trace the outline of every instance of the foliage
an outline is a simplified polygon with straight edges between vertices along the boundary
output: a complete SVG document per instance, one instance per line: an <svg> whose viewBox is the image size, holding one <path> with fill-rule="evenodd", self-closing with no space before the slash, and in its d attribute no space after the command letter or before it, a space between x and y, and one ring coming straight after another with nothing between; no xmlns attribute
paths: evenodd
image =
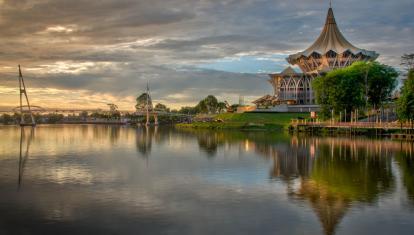
<svg viewBox="0 0 414 235"><path fill-rule="evenodd" d="M181 108L178 112L178 113L183 114L188 114L193 115L197 113L197 109L195 107L191 107L185 106L186 107L181 107Z"/></svg>
<svg viewBox="0 0 414 235"><path fill-rule="evenodd" d="M156 111L169 112L170 112L170 110L166 105L159 103L157 103L154 108Z"/></svg>
<svg viewBox="0 0 414 235"><path fill-rule="evenodd" d="M227 108L227 106L225 102L219 102L215 96L211 95L209 95L198 103L195 107L191 107L187 106L183 107L179 110L176 112L183 114L200 114L198 113L207 114L215 114L225 112Z"/></svg>
<svg viewBox="0 0 414 235"><path fill-rule="evenodd" d="M411 70L408 75L408 77L406 81L405 81L401 91L401 95L397 102L397 113L399 120L403 121L412 120L414 119L414 70Z"/></svg>
<svg viewBox="0 0 414 235"><path fill-rule="evenodd" d="M81 119L86 119L88 116L88 112L86 111L82 111L79 115L79 117L83 118Z"/></svg>
<svg viewBox="0 0 414 235"><path fill-rule="evenodd" d="M136 98L136 102L137 102L135 107L137 111L143 111L147 109L147 104L148 102L148 107L151 111L152 109L152 101L148 93L145 92Z"/></svg>
<svg viewBox="0 0 414 235"><path fill-rule="evenodd" d="M48 114L43 116L44 120L44 122L53 124L56 123L60 122L62 119L63 121L64 115L60 114L50 113L52 114Z"/></svg>
<svg viewBox="0 0 414 235"><path fill-rule="evenodd" d="M95 112L91 114L90 117L100 119L107 119L111 117L109 116L112 116L107 113Z"/></svg>
<svg viewBox="0 0 414 235"><path fill-rule="evenodd" d="M11 123L14 122L14 119L11 115L7 114L3 114L0 118L0 123L4 124L6 125Z"/></svg>
<svg viewBox="0 0 414 235"><path fill-rule="evenodd" d="M220 113L225 112L227 110L227 106L226 103L222 102L219 102L217 106L217 111Z"/></svg>
<svg viewBox="0 0 414 235"><path fill-rule="evenodd" d="M357 62L350 66L345 68L334 70L322 76L315 79L312 84L315 91L317 101L321 106L321 116L327 118L331 116L331 112L333 109L336 115L345 110L350 114L350 111L367 106L366 105L366 91L368 91L368 100L369 104L375 107L380 107L391 95L396 86L398 74L392 67L374 62L369 63L363 62Z"/></svg>
<svg viewBox="0 0 414 235"><path fill-rule="evenodd" d="M197 113L206 113L213 114L218 112L219 110L219 103L216 97L212 95L208 95L205 99L201 100L196 107Z"/></svg>
<svg viewBox="0 0 414 235"><path fill-rule="evenodd" d="M233 104L229 107L233 110L237 110L239 106L240 108L240 105L238 104Z"/></svg>
<svg viewBox="0 0 414 235"><path fill-rule="evenodd" d="M109 104L106 104L109 106L110 112L110 113L114 113L118 112L118 106L115 104L111 104L113 103Z"/></svg>
<svg viewBox="0 0 414 235"><path fill-rule="evenodd" d="M374 62L369 64L364 63L359 65L359 62L357 65L361 66L360 70L364 71L368 71L368 75L367 79L368 85L368 100L371 105L375 108L381 107L384 101L386 101L391 98L392 93L396 87L397 83L398 83L397 78L399 74L394 68Z"/></svg>
<svg viewBox="0 0 414 235"><path fill-rule="evenodd" d="M408 72L409 71L414 69L414 53L410 53L412 54L404 54L401 58L401 65L405 66Z"/></svg>
<svg viewBox="0 0 414 235"><path fill-rule="evenodd" d="M355 70L353 66L350 67L331 71L325 75L315 79L312 84L315 92L317 102L321 105L321 116L326 118L329 117L332 109L337 113L344 110L352 110L358 108L363 107L365 102L364 98L363 79L361 79L362 73Z"/></svg>

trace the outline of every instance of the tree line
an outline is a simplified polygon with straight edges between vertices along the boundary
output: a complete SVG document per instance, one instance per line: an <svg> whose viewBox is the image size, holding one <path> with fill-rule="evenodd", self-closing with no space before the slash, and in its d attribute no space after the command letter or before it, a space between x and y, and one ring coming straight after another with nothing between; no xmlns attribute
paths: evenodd
<svg viewBox="0 0 414 235"><path fill-rule="evenodd" d="M402 121L414 120L414 70L413 68L414 54L407 54L402 57L402 64L408 73L398 98L394 95L394 91L397 86L399 73L393 67L376 62L357 62L348 67L334 70L316 78L312 84L317 102L321 107L320 115L323 119L327 119L340 116L344 120L350 120L351 113L358 109L360 114L365 115L364 110L372 109L376 112L395 101L398 119Z"/></svg>
<svg viewBox="0 0 414 235"><path fill-rule="evenodd" d="M158 103L154 106L152 105L152 101L150 97L147 93L143 93L136 98L136 103L135 107L137 111L146 112L147 108L151 111L160 111L176 113L193 115L198 114L215 114L224 112L231 108L234 110L238 105L235 104L230 106L224 102L220 101L213 95L209 95L203 99L199 101L197 105L193 106L184 106L177 110L175 109L171 109L162 103Z"/></svg>

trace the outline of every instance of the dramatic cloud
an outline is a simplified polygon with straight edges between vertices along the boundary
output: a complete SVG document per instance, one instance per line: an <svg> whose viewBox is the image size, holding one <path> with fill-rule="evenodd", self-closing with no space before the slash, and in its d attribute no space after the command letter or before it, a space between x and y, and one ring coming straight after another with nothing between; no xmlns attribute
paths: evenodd
<svg viewBox="0 0 414 235"><path fill-rule="evenodd" d="M267 73L280 71L287 64L284 58L289 54L306 48L319 34L325 19L328 1L316 0L226 0L222 1L206 0L103 0L99 1L81 0L2 0L0 7L0 106L16 106L18 100L16 84L16 65L22 63L29 88L29 93L34 103L43 106L54 107L64 105L68 107L104 107L107 102L117 103L122 109L133 109L134 98L145 89L146 83L150 83L154 99L174 107L193 104L206 95L213 94L230 102L236 102L241 94L247 102L266 93L273 93L267 81ZM414 22L410 14L414 4L412 0L387 1L361 0L334 1L334 10L339 25L346 37L357 46L381 53L380 61L398 67L401 54L414 51Z"/></svg>

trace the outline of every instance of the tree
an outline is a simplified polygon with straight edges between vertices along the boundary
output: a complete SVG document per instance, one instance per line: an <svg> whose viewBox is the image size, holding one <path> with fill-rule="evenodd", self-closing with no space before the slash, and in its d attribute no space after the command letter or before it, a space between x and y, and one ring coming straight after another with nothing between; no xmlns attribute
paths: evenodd
<svg viewBox="0 0 414 235"><path fill-rule="evenodd" d="M170 110L166 105L159 103L156 104L154 109L158 111L166 112L170 112Z"/></svg>
<svg viewBox="0 0 414 235"><path fill-rule="evenodd" d="M147 93L142 93L141 95L137 97L136 101L137 103L135 107L137 111L146 111L147 109L147 103L148 105L148 109L151 110L152 110L152 101L150 97Z"/></svg>
<svg viewBox="0 0 414 235"><path fill-rule="evenodd" d="M197 113L197 109L194 107L189 107L185 106L187 107L181 107L181 108L178 112L178 113L183 114L195 114Z"/></svg>
<svg viewBox="0 0 414 235"><path fill-rule="evenodd" d="M360 108L366 107L366 100L371 105L377 108L381 107L384 101L390 98L392 93L396 86L398 74L392 67L375 62L357 62L350 66L345 68L334 70L322 76L315 79L313 83L313 87L316 94L316 98L322 109L321 115L325 118L330 117L332 109L337 114L342 111L348 111L346 116L349 116L351 111Z"/></svg>
<svg viewBox="0 0 414 235"><path fill-rule="evenodd" d="M227 110L227 106L225 102L219 102L217 106L219 114L220 113L225 112Z"/></svg>
<svg viewBox="0 0 414 235"><path fill-rule="evenodd" d="M208 113L208 110L206 105L204 101L205 100L201 100L195 107L196 114L197 113Z"/></svg>
<svg viewBox="0 0 414 235"><path fill-rule="evenodd" d="M333 109L336 115L337 114L342 111L346 110L350 111L364 106L365 102L364 95L364 89L363 79L355 73L355 71L351 68L345 68L332 71L323 76L316 78L312 84L315 92L317 102L321 105L321 116L324 118L329 118Z"/></svg>
<svg viewBox="0 0 414 235"><path fill-rule="evenodd" d="M88 112L86 111L82 111L79 115L80 118L82 118L82 120L86 120L88 117Z"/></svg>
<svg viewBox="0 0 414 235"><path fill-rule="evenodd" d="M410 71L414 69L414 53L410 54L404 54L401 58L401 65L405 66L407 71Z"/></svg>
<svg viewBox="0 0 414 235"><path fill-rule="evenodd" d="M110 110L110 113L114 113L118 112L118 106L115 104L109 103L111 104L107 104Z"/></svg>
<svg viewBox="0 0 414 235"><path fill-rule="evenodd" d="M218 101L216 97L212 95L207 96L204 100L204 102L207 108L208 112L208 113L212 114L210 113L216 113L218 108Z"/></svg>
<svg viewBox="0 0 414 235"><path fill-rule="evenodd" d="M371 63L359 63L355 65L355 69L363 70L367 71L366 72L368 87L368 101L374 108L378 108L382 106L384 101L388 100L391 96L393 91L396 87L397 83L398 72L393 68L389 66L380 64L376 62Z"/></svg>
<svg viewBox="0 0 414 235"><path fill-rule="evenodd" d="M212 95L210 95L205 98L206 99L201 100L197 106L196 105L197 112L202 113L210 113L208 114L216 113L218 110L218 101L216 97Z"/></svg>
<svg viewBox="0 0 414 235"><path fill-rule="evenodd" d="M414 69L413 69L409 71L407 80L405 81L401 91L401 95L397 102L397 114L400 121L414 120Z"/></svg>
<svg viewBox="0 0 414 235"><path fill-rule="evenodd" d="M8 124L14 121L12 116L8 114L3 114L1 118L1 121L2 123L7 125Z"/></svg>
<svg viewBox="0 0 414 235"><path fill-rule="evenodd" d="M62 114L50 113L45 116L47 123L51 123L52 124L60 122L62 119L63 121L64 116Z"/></svg>

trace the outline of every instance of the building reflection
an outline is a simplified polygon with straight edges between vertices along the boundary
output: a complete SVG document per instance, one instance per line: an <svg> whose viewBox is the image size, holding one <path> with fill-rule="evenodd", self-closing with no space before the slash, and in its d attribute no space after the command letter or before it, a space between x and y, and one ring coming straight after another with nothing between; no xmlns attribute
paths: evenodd
<svg viewBox="0 0 414 235"><path fill-rule="evenodd" d="M29 133L27 135L26 132L25 127L20 127L20 135L19 154L18 175L18 186L19 190L22 185L24 173L25 166L30 154L30 147L31 143L34 138L34 132L35 128L32 127L26 128L29 129Z"/></svg>
<svg viewBox="0 0 414 235"><path fill-rule="evenodd" d="M235 145L243 152L254 152L259 156L269 160L273 163L269 174L269 178L282 182L286 185L288 197L292 200L297 200L307 204L313 209L321 224L325 234L334 234L341 221L351 207L358 205L370 205L378 201L380 197L395 192L396 179L393 172L393 163L395 158L399 166L404 184L411 202L414 202L414 159L412 154L413 144L408 142L403 143L383 140L336 138L286 137L279 135L255 133L197 131L187 131L196 136L201 150L212 156L216 155L220 148L225 148Z"/></svg>
<svg viewBox="0 0 414 235"><path fill-rule="evenodd" d="M304 201L308 202L315 212L321 223L325 234L335 234L336 228L351 206L358 203L369 204L374 203L382 195L393 192L395 188L395 181L392 170L392 154L397 145L392 142L330 138L305 138L299 139L294 137L289 145L275 148L270 145L262 145L257 143L256 151L263 155L271 155L274 163L270 174L272 178L279 179L286 182L288 194L291 199ZM298 186L294 188L292 186L294 181L298 182Z"/></svg>

